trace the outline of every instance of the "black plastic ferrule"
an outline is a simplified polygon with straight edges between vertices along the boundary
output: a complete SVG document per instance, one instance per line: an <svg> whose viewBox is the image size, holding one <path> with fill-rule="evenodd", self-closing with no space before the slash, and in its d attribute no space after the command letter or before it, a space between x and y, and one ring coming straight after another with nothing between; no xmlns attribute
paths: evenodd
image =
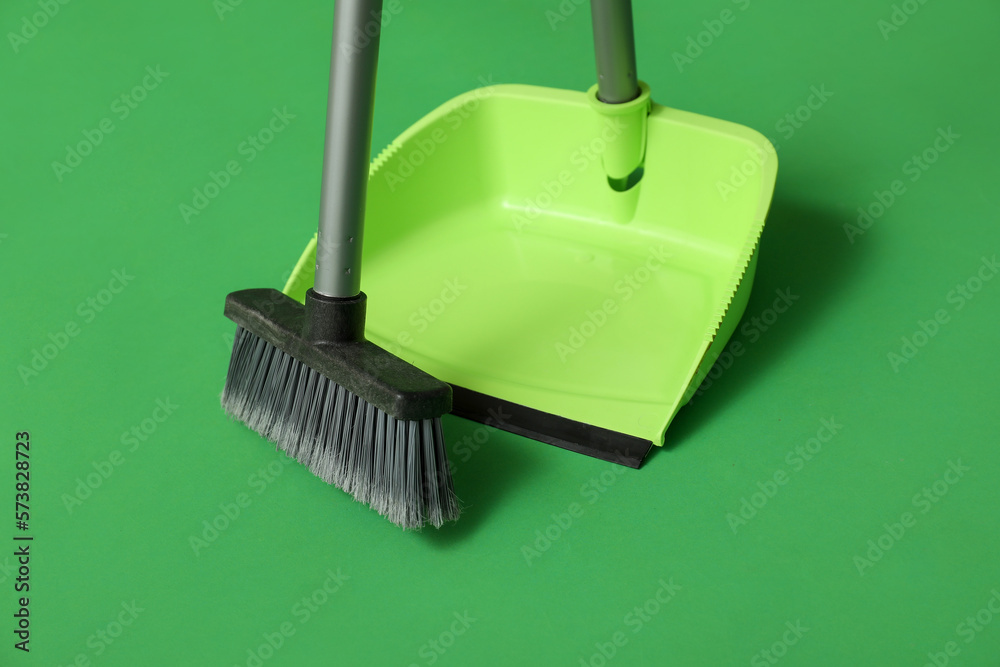
<svg viewBox="0 0 1000 667"><path fill-rule="evenodd" d="M303 335L309 340L315 343L358 342L364 340L367 295L362 292L353 297L339 298L319 294L311 288L307 290L305 301L305 310L306 314Z"/></svg>

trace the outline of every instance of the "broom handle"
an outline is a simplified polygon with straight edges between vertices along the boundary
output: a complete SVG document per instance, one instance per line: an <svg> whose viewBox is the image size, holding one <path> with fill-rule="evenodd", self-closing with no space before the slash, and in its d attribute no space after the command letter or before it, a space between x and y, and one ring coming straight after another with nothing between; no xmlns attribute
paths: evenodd
<svg viewBox="0 0 1000 667"><path fill-rule="evenodd" d="M339 0L335 5L334 32L331 59L314 291L330 297L351 297L359 294L363 227L369 165L382 0ZM631 0L591 0L591 7L600 100L610 103L626 102L638 96Z"/></svg>
<svg viewBox="0 0 1000 667"><path fill-rule="evenodd" d="M381 19L382 0L337 0L335 7L333 43L330 73L314 291L332 297L353 297L359 293L364 214L369 170L375 86Z"/></svg>
<svg viewBox="0 0 1000 667"><path fill-rule="evenodd" d="M637 80L631 0L591 0L591 10L598 79L598 95L601 101L614 104L630 101L639 96L639 88Z"/></svg>

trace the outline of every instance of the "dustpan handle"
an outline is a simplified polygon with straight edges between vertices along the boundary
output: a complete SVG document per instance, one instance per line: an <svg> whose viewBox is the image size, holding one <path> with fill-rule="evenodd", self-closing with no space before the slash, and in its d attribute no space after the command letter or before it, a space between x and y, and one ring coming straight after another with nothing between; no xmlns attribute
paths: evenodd
<svg viewBox="0 0 1000 667"><path fill-rule="evenodd" d="M598 79L598 95L601 101L613 104L628 102L638 97L640 93L637 78L631 0L591 0L591 10Z"/></svg>
<svg viewBox="0 0 1000 667"><path fill-rule="evenodd" d="M381 23L382 0L338 0L335 4L334 30L330 73L314 291L332 297L351 297L359 294L363 226L370 157L375 84Z"/></svg>

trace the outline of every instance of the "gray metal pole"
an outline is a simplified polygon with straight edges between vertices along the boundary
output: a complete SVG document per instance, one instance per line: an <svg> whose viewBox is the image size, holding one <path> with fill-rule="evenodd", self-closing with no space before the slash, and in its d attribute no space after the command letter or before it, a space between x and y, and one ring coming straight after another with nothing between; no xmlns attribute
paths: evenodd
<svg viewBox="0 0 1000 667"><path fill-rule="evenodd" d="M598 97L603 101L609 103L623 103L639 97L639 89L637 80L631 0L591 0L591 10L598 77Z"/></svg>
<svg viewBox="0 0 1000 667"><path fill-rule="evenodd" d="M314 291L333 297L350 297L359 294L364 214L371 148L371 139L382 0L336 0L335 7L333 46L331 60Z"/></svg>

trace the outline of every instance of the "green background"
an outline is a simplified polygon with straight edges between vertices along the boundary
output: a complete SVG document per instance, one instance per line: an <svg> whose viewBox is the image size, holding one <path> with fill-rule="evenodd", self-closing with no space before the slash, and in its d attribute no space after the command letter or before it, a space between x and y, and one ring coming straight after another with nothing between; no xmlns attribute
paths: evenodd
<svg viewBox="0 0 1000 667"><path fill-rule="evenodd" d="M1000 7L986 0L926 1L897 31L881 32L894 9L890 2L805 3L789 1L636 2L638 63L659 103L743 123L769 135L779 147L779 176L745 324L766 314L781 288L800 298L771 325L735 334L745 349L679 417L641 471L627 470L452 417L444 419L459 497L469 506L459 524L408 534L325 484L222 413L218 403L234 326L221 315L224 294L237 288L282 285L314 227L317 213L332 3L245 1L221 15L210 0L163 3L69 2L25 43L9 42L40 4L15 0L0 5L0 248L3 271L0 424L11 497L15 432L31 431L32 653L12 650L12 556L1 556L3 664L67 665L81 655L93 665L246 665L270 632L294 629L264 665L602 664L598 646L622 638L609 664L772 664L764 650L790 665L922 665L955 641L949 665L996 665L1000 651L1000 620L965 626L1000 588L997 314L1000 280L989 281L968 301L952 292L998 252L997 128ZM588 9L552 2L402 2L383 33L374 136L376 149L441 102L486 80L586 90L594 79ZM188 224L178 207L234 158L243 170ZM52 165L107 117L114 128L75 169L58 179ZM283 108L296 117L252 162L238 152L240 144ZM898 178L906 190L861 236L844 230ZM949 127L961 137L914 182L905 167ZM147 65L169 73L125 119L114 100L142 82ZM242 494L250 503L197 553L190 541ZM727 8L735 19L680 68L674 58ZM813 85L834 94L789 136L777 124L807 102ZM941 309L948 320L902 365L889 359ZM76 333L35 376L18 371L68 326ZM792 459L830 417L843 427L806 463ZM97 636L133 601L142 611L109 645ZM88 474L112 470L80 504L65 504ZM733 522L743 499L762 505L744 525ZM133 277L119 294L101 293L122 269ZM662 580L680 587L665 606L653 601ZM891 547L868 567L858 564L880 539ZM334 594L316 593L337 570L348 577ZM914 519L898 539L884 534L908 511ZM179 406L162 423L154 421L158 399ZM942 481L951 461L970 469L952 484ZM565 530L555 520L575 502L582 509ZM135 448L126 433L144 425L153 432ZM322 602L305 619L300 600L314 594ZM475 452L457 445L467 436L484 441ZM112 296L98 313L85 304ZM808 630L786 635L786 622Z"/></svg>

